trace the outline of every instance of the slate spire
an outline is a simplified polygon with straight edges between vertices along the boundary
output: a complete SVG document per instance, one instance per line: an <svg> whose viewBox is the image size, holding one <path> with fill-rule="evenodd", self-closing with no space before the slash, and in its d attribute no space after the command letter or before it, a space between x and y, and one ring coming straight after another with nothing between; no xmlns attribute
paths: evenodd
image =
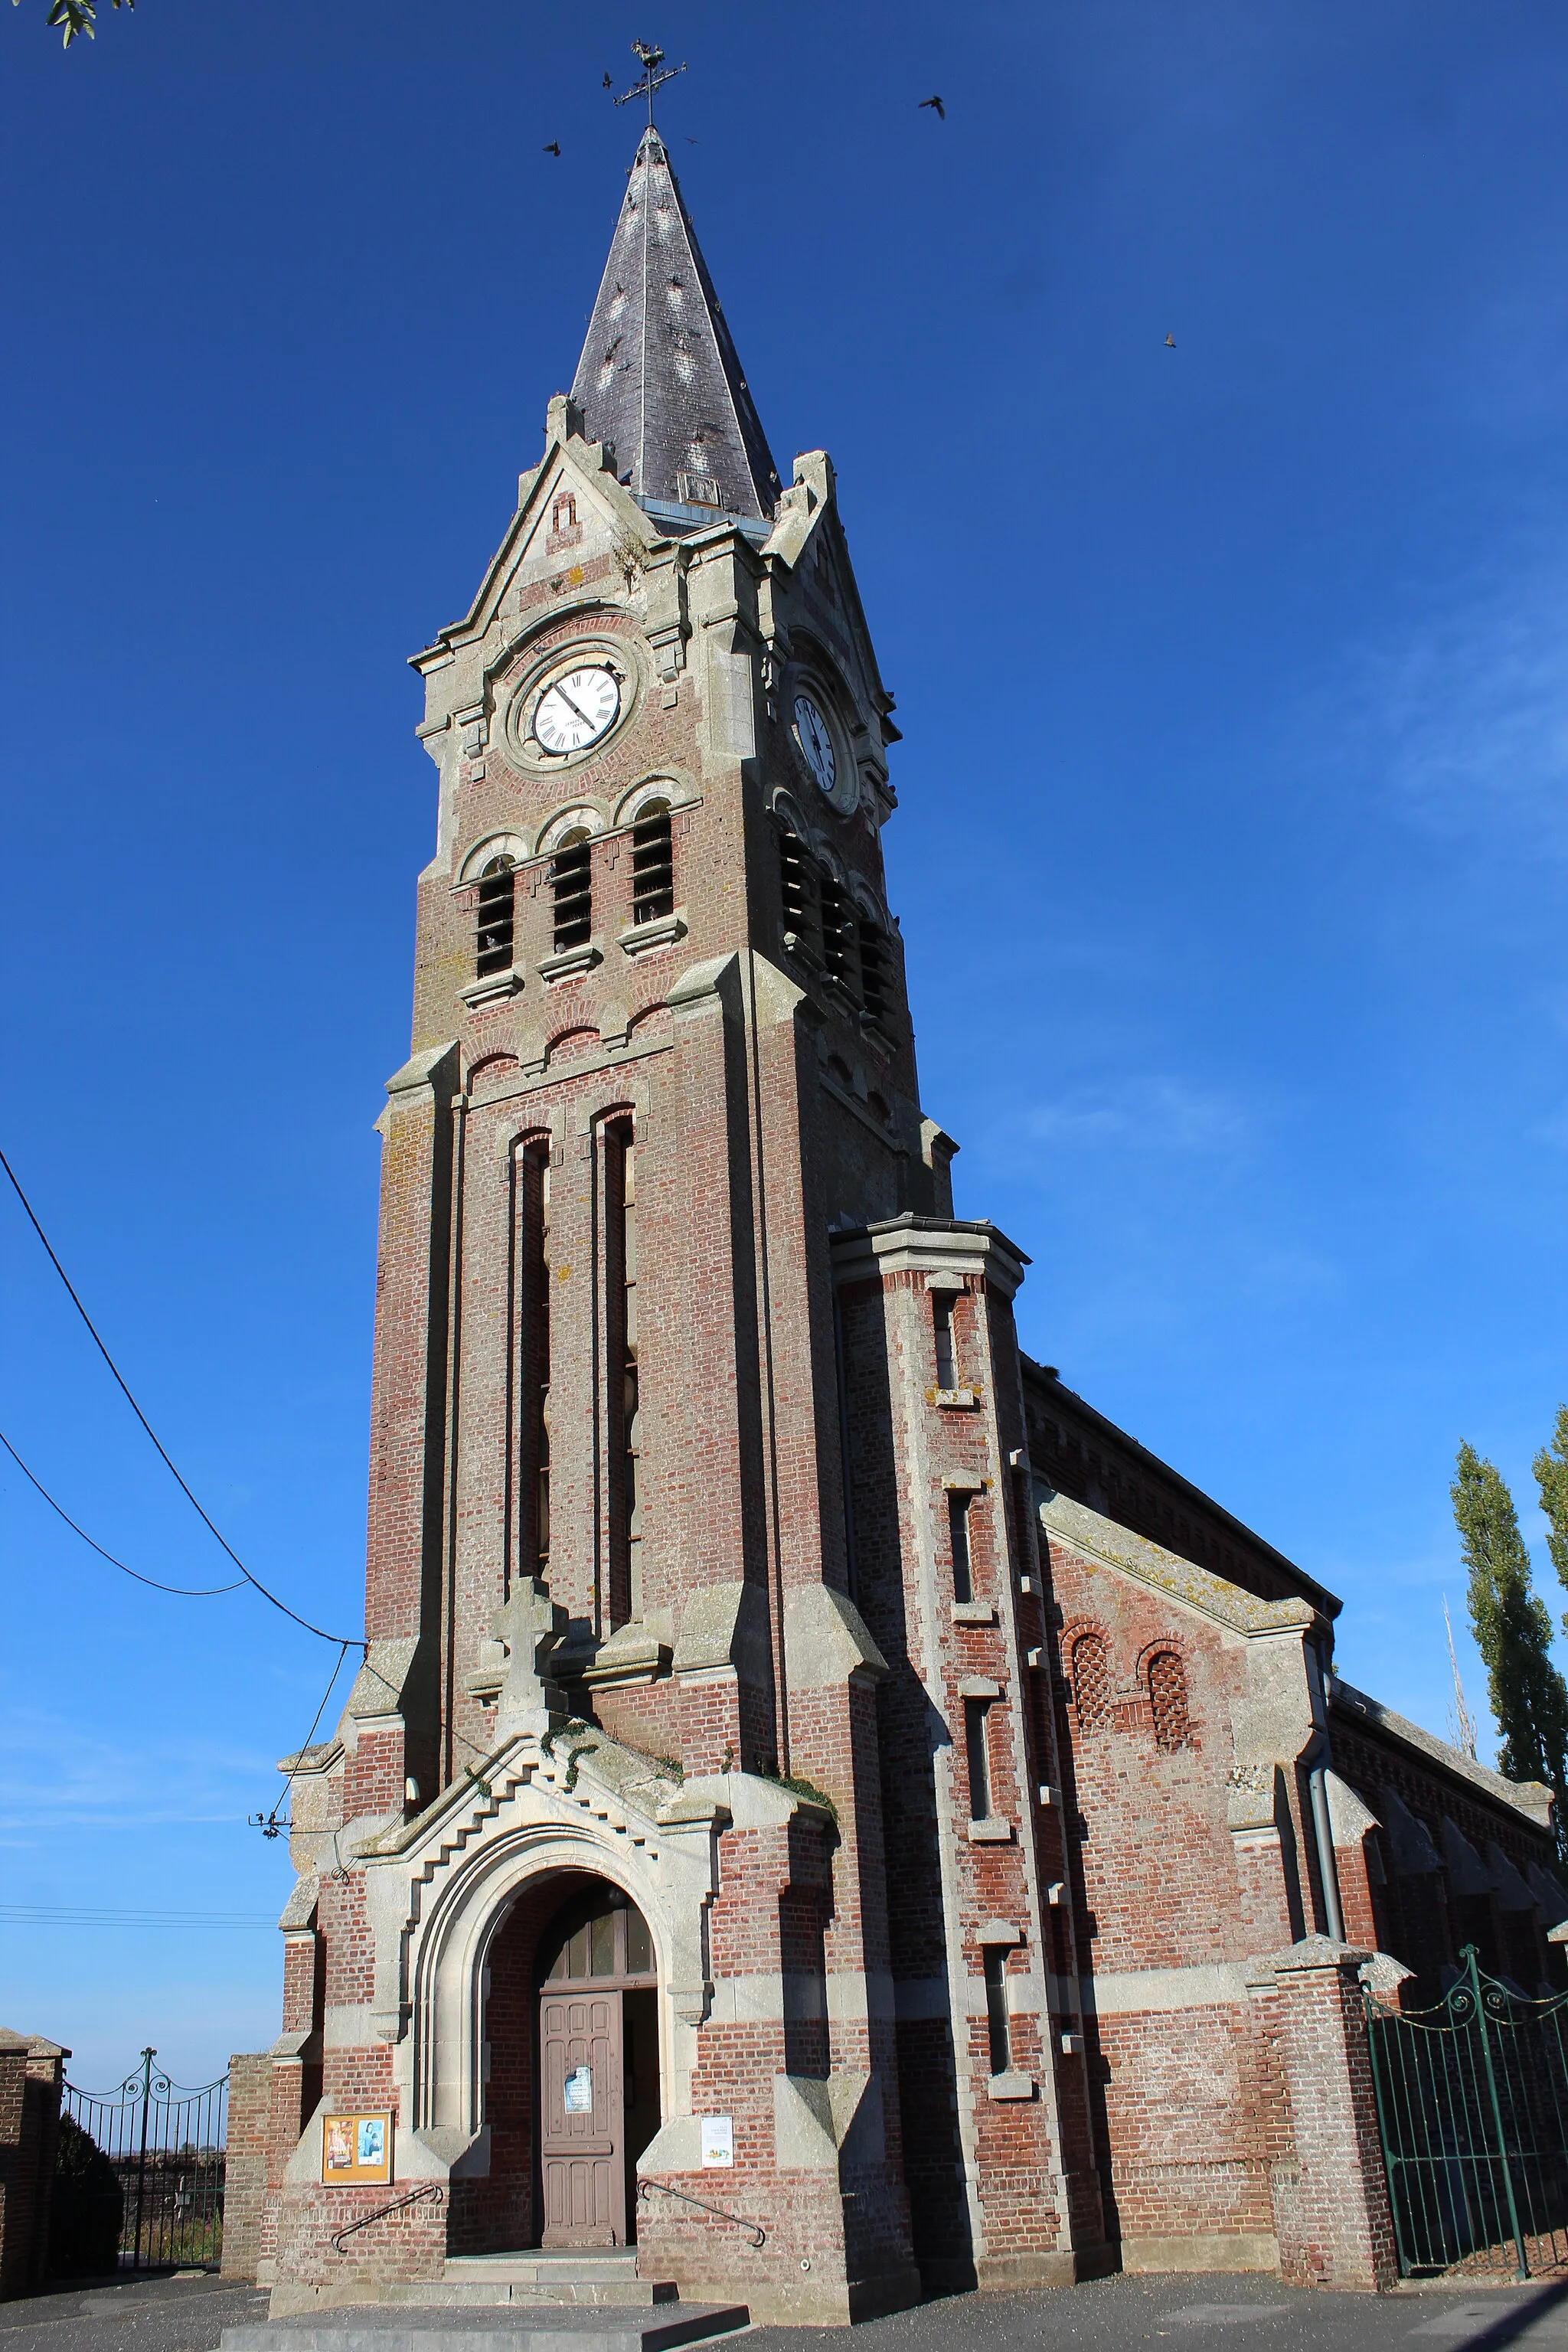
<svg viewBox="0 0 1568 2352"><path fill-rule="evenodd" d="M773 520L780 480L663 142L651 123L639 143L572 391L590 438L614 444L616 474L640 498L713 508L747 518Z"/></svg>

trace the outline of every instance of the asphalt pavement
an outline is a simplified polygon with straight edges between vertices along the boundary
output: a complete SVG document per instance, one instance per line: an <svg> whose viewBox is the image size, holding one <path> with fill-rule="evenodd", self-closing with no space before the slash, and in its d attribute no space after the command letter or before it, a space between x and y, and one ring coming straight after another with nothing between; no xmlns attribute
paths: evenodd
<svg viewBox="0 0 1568 2352"><path fill-rule="evenodd" d="M1526 2287L1426 2286L1377 2297L1289 2289L1264 2278L1183 2276L1110 2279L1058 2292L953 2296L848 2330L759 2327L746 2331L747 2352L1116 2352L1162 2346L1173 2352L1568 2352L1568 2283ZM223 2328L266 2317L266 2293L206 2276L161 2276L99 2285L60 2285L45 2295L0 2304L0 2352L217 2352Z"/></svg>

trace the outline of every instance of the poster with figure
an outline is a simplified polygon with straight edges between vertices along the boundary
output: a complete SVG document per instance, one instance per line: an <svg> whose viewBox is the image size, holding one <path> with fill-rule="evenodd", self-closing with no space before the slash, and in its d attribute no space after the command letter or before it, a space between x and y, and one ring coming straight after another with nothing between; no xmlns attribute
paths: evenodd
<svg viewBox="0 0 1568 2352"><path fill-rule="evenodd" d="M393 2179L393 2116L389 2110L326 2116L322 2124L321 2181L337 2186L358 2183L389 2185Z"/></svg>

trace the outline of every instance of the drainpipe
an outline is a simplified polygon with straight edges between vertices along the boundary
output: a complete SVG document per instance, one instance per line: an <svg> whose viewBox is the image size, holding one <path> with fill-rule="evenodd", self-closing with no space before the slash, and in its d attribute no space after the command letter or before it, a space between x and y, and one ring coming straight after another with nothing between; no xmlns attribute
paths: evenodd
<svg viewBox="0 0 1568 2352"><path fill-rule="evenodd" d="M1327 1931L1336 1942L1344 1942L1344 1933L1326 1785L1326 1774L1329 1750L1326 1736L1320 1732L1310 1753L1317 1757L1309 1769L1309 1790Z"/></svg>
<svg viewBox="0 0 1568 2352"><path fill-rule="evenodd" d="M1310 1799L1327 1933L1336 1941L1344 1942L1343 1921L1325 1780L1331 1754L1327 1727L1324 1663L1321 1648L1309 1643L1309 1655L1311 1661L1310 1695L1315 1734L1303 1760L1307 1764Z"/></svg>

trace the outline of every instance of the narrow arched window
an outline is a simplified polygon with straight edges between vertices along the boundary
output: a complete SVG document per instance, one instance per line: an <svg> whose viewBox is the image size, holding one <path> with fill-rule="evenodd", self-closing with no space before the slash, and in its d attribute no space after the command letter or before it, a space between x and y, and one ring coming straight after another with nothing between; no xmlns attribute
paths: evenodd
<svg viewBox="0 0 1568 2352"><path fill-rule="evenodd" d="M1079 1726L1086 1728L1102 1726L1109 1716L1109 1665L1105 1636L1092 1630L1080 1634L1072 1644L1070 1674L1075 1710Z"/></svg>
<svg viewBox="0 0 1568 2352"><path fill-rule="evenodd" d="M591 842L586 831L579 829L566 835L557 849L549 870L553 908L553 948L559 953L588 943L592 930Z"/></svg>
<svg viewBox="0 0 1568 2352"><path fill-rule="evenodd" d="M669 804L662 800L645 803L632 829L632 919L635 925L668 917L674 909L672 821Z"/></svg>
<svg viewBox="0 0 1568 2352"><path fill-rule="evenodd" d="M1159 1650L1148 1660L1147 1677L1155 1742L1162 1750L1175 1750L1189 1745L1190 1721L1184 1663L1175 1650Z"/></svg>
<svg viewBox="0 0 1568 2352"><path fill-rule="evenodd" d="M512 858L503 855L491 859L483 868L479 883L477 925L477 971L480 978L510 971L513 964L515 918L515 875Z"/></svg>

